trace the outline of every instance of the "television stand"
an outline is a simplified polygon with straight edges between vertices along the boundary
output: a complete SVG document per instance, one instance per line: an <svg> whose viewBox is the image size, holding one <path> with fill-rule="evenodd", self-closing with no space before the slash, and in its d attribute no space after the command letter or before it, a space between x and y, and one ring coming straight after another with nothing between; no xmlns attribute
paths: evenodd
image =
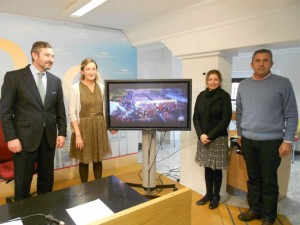
<svg viewBox="0 0 300 225"><path fill-rule="evenodd" d="M142 184L128 183L127 181L126 184L133 187L143 188L146 192L145 196L150 199L153 198L158 197L151 194L153 190L160 188L164 189L165 188L172 188L174 192L175 191L178 190L175 184L156 185L156 130L143 130L142 133Z"/></svg>

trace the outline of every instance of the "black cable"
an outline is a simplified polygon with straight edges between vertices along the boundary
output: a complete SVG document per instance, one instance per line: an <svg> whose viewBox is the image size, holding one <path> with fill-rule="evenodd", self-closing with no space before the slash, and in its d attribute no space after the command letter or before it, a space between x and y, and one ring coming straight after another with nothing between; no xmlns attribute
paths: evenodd
<svg viewBox="0 0 300 225"><path fill-rule="evenodd" d="M163 185L164 184L161 178L161 175L159 175L159 176L156 180L159 185ZM155 191L156 189L157 193L159 193L164 189L162 188L156 188Z"/></svg>
<svg viewBox="0 0 300 225"><path fill-rule="evenodd" d="M180 172L180 168L178 167L176 168L172 168L174 169L169 170L169 172ZM177 170L179 171L176 171Z"/></svg>
<svg viewBox="0 0 300 225"><path fill-rule="evenodd" d="M161 141L160 142L159 146L156 152L153 162L152 161L150 168L149 166L147 173L148 171L148 184L150 184L150 173L153 166L156 161L157 156L159 151L162 147L162 143L166 134L166 131L165 131ZM150 163L149 159L150 159L151 147L153 139L154 134L153 132L157 132L155 131L152 132L151 136L150 144L148 150L148 166ZM163 181L160 179L156 178L156 182L159 183L163 184ZM163 189L162 188L158 189L159 188L154 189L158 192L159 192ZM139 176L142 181L141 175L140 177L140 173L139 175ZM148 141L149 143L149 140Z"/></svg>
<svg viewBox="0 0 300 225"><path fill-rule="evenodd" d="M170 158L172 156L181 150L181 148L179 148L179 149L170 155L158 161L157 162L157 163L165 160L166 159Z"/></svg>
<svg viewBox="0 0 300 225"><path fill-rule="evenodd" d="M45 216L44 214L31 214L33 215L23 216L25 217L20 217L13 219L9 220L9 222L21 220L33 217L38 216L46 217Z"/></svg>
<svg viewBox="0 0 300 225"><path fill-rule="evenodd" d="M156 162L156 159L160 149L162 149L162 143L165 137L166 133L166 131L165 131L157 151L156 152L155 158L154 159L149 170L150 171L155 162L158 163L165 160L166 159L170 158L172 156L181 150L181 148L180 148L176 151L170 155ZM178 182L180 179L180 177L175 177L171 175L168 174L170 173L165 173L167 174L163 174L170 177L172 177ZM160 178L162 174L161 173L158 179L161 183L162 185L163 183L163 182L161 178ZM161 191L160 189L159 193Z"/></svg>
<svg viewBox="0 0 300 225"><path fill-rule="evenodd" d="M148 167L150 164L150 160L149 162L150 158L151 149L153 138L154 132L157 132L152 130L151 136L150 143L148 150ZM150 174L153 163L152 164L148 169L147 173L148 171L148 185L150 185ZM149 138L148 140L149 143ZM149 137L149 135L147 136Z"/></svg>
<svg viewBox="0 0 300 225"><path fill-rule="evenodd" d="M142 170L143 169L139 170L138 175L138 176L140 179L141 181L142 179L142 175L141 177Z"/></svg>
<svg viewBox="0 0 300 225"><path fill-rule="evenodd" d="M179 182L180 180L180 176L176 174L166 173L161 174L164 175L164 176L173 178L176 182Z"/></svg>
<svg viewBox="0 0 300 225"><path fill-rule="evenodd" d="M176 168L170 169L167 173L163 173L160 175L162 175L173 178L174 179L178 182L180 182L180 175L176 174L172 174L175 173L180 173L180 168L178 167Z"/></svg>
<svg viewBox="0 0 300 225"><path fill-rule="evenodd" d="M159 146L157 150L153 161L149 169L150 172L153 166L156 161L156 160L158 153L162 147L162 143L166 134L166 131L164 131L164 134L162 140L160 142Z"/></svg>
<svg viewBox="0 0 300 225"><path fill-rule="evenodd" d="M153 162L152 163L150 167L147 172L148 172L148 179L150 178L150 172L157 157L158 152L161 147L161 143L156 153L156 155ZM151 148L153 137L153 132L157 132L155 131L154 130L151 134L151 138L149 147L148 148L148 160L150 159L150 155L149 155L151 152ZM142 170L140 170L138 174L139 177L142 181L142 177L141 174ZM148 166L150 164L149 160L148 162ZM150 180L148 180L148 184L150 183ZM149 135L148 133L148 137L149 139ZM164 140L164 135L163 138ZM149 140L148 141L149 143Z"/></svg>
<svg viewBox="0 0 300 225"><path fill-rule="evenodd" d="M166 133L166 131L164 131L164 134L161 140L157 150L153 161L152 162L150 167L148 167L148 179L150 179L150 173L153 166L156 161L158 154L160 150L161 148L162 150L162 143L165 137ZM154 134L152 132L151 137L150 144L148 150L148 165L150 164L150 160L149 162L150 156L150 152ZM181 149L180 147L178 150L167 157L156 162L160 162L172 156L176 153L180 151ZM157 178L156 179L156 183L159 183L163 185L163 182L160 176L164 174L159 174L161 175ZM168 173L164 175L166 175L172 177L177 181L181 180L180 179L179 177L175 177L174 175L168 175ZM162 188L155 188L155 189L158 193L162 191L164 189ZM142 181L142 179L140 175L141 169L139 173L138 175ZM150 182L150 180L148 180L148 185ZM157 131L152 131L155 132ZM177 169L179 168L174 168ZM149 140L148 141L149 143Z"/></svg>
<svg viewBox="0 0 300 225"><path fill-rule="evenodd" d="M172 172L177 173L181 172L179 171L171 171L169 170L168 172L164 173L161 174L168 175L169 174L173 176L176 176L178 174L172 174Z"/></svg>
<svg viewBox="0 0 300 225"><path fill-rule="evenodd" d="M177 183L179 179L179 177L174 175L168 174L161 174L167 177L169 177L174 178Z"/></svg>

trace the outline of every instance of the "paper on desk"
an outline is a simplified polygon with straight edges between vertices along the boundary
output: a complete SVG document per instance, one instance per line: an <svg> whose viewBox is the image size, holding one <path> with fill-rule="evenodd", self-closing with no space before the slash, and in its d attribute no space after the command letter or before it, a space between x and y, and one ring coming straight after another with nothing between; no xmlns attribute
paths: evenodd
<svg viewBox="0 0 300 225"><path fill-rule="evenodd" d="M16 220L18 221L14 221L3 223L0 224L2 225L23 225L22 220Z"/></svg>
<svg viewBox="0 0 300 225"><path fill-rule="evenodd" d="M109 209L100 199L99 199L92 201L72 208L66 209L66 210L76 225L86 225L91 223L95 221L111 215L115 213Z"/></svg>

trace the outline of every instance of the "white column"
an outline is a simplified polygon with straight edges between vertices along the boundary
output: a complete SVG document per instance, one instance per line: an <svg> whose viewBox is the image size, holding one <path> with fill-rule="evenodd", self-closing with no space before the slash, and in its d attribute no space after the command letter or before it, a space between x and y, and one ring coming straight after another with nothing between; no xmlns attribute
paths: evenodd
<svg viewBox="0 0 300 225"><path fill-rule="evenodd" d="M214 52L214 53L194 55L196 54L180 56L179 57L182 61L182 78L187 78L192 79L192 116L194 109L195 101L199 93L206 88L205 77L205 73L212 69L216 69L220 71L223 79L222 88L230 93L231 87L231 68L232 56L228 55L224 55L219 52ZM204 167L200 167L196 164L194 159L196 154L197 146L197 138L195 130L192 124L192 130L189 132L181 132L181 141L182 145L180 161L180 182L184 185L198 192L203 195L206 193L204 174ZM221 196L221 201L227 199L227 194L226 190L227 182L227 170L223 170L223 180L220 194Z"/></svg>

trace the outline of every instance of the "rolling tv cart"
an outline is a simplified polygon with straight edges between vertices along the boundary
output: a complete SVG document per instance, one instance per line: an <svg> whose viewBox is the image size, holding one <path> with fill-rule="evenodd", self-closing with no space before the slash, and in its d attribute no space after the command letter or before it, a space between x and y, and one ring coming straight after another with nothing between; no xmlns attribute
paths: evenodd
<svg viewBox="0 0 300 225"><path fill-rule="evenodd" d="M158 188L172 188L174 192L175 191L178 190L175 184L156 185L156 130L143 130L142 133L142 184L130 183L126 182L129 186L141 188L143 188L146 192L145 196L150 199L154 198L159 196L151 195L152 191Z"/></svg>

